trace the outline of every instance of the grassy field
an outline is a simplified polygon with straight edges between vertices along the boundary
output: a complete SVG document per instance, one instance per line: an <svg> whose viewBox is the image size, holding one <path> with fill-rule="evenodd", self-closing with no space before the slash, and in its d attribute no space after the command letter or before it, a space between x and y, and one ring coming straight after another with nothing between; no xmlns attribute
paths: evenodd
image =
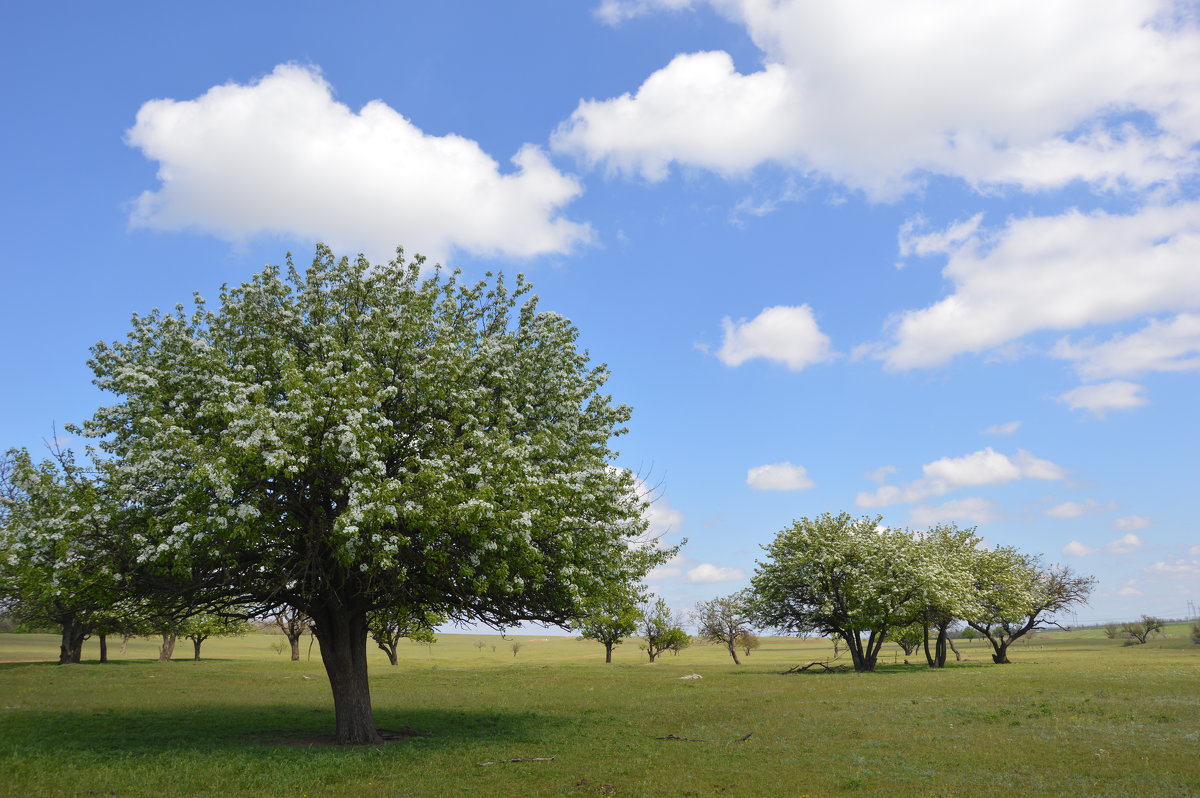
<svg viewBox="0 0 1200 798"><path fill-rule="evenodd" d="M569 638L523 636L515 658L510 642L493 635L443 635L432 648L407 642L394 669L380 651L371 666L376 721L382 727L423 732L378 747L344 748L330 745L333 705L317 652L295 664L274 650L278 635L205 642L203 662L192 662L190 642L180 641L175 662L159 664L153 640L133 640L124 657L110 644L112 663L62 667L39 661L57 657L57 639L44 635L0 635L0 794L18 796L168 796L172 795L341 796L690 796L961 795L1200 796L1200 651L1180 624L1149 645L1126 647L1092 632L1043 634L1011 651L1012 665L994 666L981 643L958 643L965 659L938 673L888 647L878 674L830 673L779 674L786 667L832 656L828 641L768 638L740 669L717 647L696 646L650 667L634 642L616 649L613 666L604 666L602 646ZM502 762L517 757L555 757L552 761ZM84 657L97 657L95 642L87 642Z"/></svg>

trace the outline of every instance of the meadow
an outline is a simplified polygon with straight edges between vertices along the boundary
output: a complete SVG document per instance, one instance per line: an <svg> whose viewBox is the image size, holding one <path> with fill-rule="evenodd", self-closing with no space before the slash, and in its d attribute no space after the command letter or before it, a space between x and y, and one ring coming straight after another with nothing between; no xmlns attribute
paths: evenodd
<svg viewBox="0 0 1200 798"><path fill-rule="evenodd" d="M738 668L721 648L699 644L650 666L634 640L617 648L609 667L597 643L553 636L442 635L432 647L405 641L395 668L375 649L370 680L377 724L400 733L382 747L345 748L332 745L332 700L318 652L305 639L300 663L275 650L282 636L261 634L205 642L202 661L191 661L191 643L180 640L173 663L158 663L156 640L134 639L123 656L110 640L110 663L99 665L95 640L85 643L84 664L61 667L46 661L57 655L57 639L50 635L0 634L0 794L18 796L456 796L819 796L848 794L903 796L1200 796L1200 646L1192 645L1186 625L1174 625L1148 645L1125 647L1094 630L1044 633L1012 650L1013 665L995 666L981 642L957 641L964 658L937 672L888 644L877 674L813 671L781 676L791 666L832 657L829 641L769 638Z"/></svg>

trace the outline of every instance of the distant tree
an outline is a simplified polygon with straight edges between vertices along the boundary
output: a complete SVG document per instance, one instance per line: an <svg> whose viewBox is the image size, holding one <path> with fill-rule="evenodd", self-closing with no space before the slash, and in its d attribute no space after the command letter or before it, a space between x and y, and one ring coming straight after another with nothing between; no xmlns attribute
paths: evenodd
<svg viewBox="0 0 1200 798"><path fill-rule="evenodd" d="M1200 622L1198 622L1193 625L1191 632L1191 636L1194 644L1200 645Z"/></svg>
<svg viewBox="0 0 1200 798"><path fill-rule="evenodd" d="M639 629L645 641L642 647L647 651L651 663L662 653L668 651L677 653L690 645L692 639L683 628L683 618L671 610L665 599L660 597L651 603L647 602L642 608Z"/></svg>
<svg viewBox="0 0 1200 798"><path fill-rule="evenodd" d="M1059 625L1053 621L1053 615L1080 604L1085 604L1095 584L1094 577L1076 574L1071 568L1058 566L1044 567L1039 558L1027 555L1008 547L977 550L972 558L972 571L977 609L965 620L993 646L993 661L998 664L1009 664L1007 652L1013 643L1036 629Z"/></svg>
<svg viewBox="0 0 1200 798"><path fill-rule="evenodd" d="M731 656L736 665L741 665L737 652L739 639L750 632L749 599L747 592L743 591L725 597L699 602L692 616L699 636L703 639L723 645Z"/></svg>
<svg viewBox="0 0 1200 798"><path fill-rule="evenodd" d="M638 608L636 594L630 591L621 591L618 595L602 598L592 602L585 608L585 614L571 623L570 628L578 633L581 639L592 639L602 644L605 649L605 663L612 663L612 649L638 630L642 612Z"/></svg>
<svg viewBox="0 0 1200 798"><path fill-rule="evenodd" d="M761 627L777 629L790 634L808 634L814 631L841 639L850 651L855 671L873 671L888 629L911 622L920 606L926 569L934 566L920 562L912 536L904 531L882 527L880 517L852 518L847 512L834 516L828 513L813 519L802 518L777 534L774 542L764 547L769 557L760 563L752 580L754 620Z"/></svg>
<svg viewBox="0 0 1200 798"><path fill-rule="evenodd" d="M488 645L486 641L478 640L473 644L481 655L484 648Z"/></svg>
<svg viewBox="0 0 1200 798"><path fill-rule="evenodd" d="M745 656L749 656L752 651L760 647L761 642L758 636L750 631L745 631L738 635L736 642L737 647L743 651Z"/></svg>
<svg viewBox="0 0 1200 798"><path fill-rule="evenodd" d="M222 615L211 613L202 613L189 617L184 621L179 630L180 635L192 641L194 648L194 660L199 661L201 657L201 646L209 637L244 636L250 628L245 616Z"/></svg>
<svg viewBox="0 0 1200 798"><path fill-rule="evenodd" d="M368 631L378 648L386 654L391 665L396 666L398 662L397 648L400 640L407 638L421 643L431 643L436 641L434 627L446 620L443 616L431 613L421 613L405 607L377 609L368 615Z"/></svg>
<svg viewBox="0 0 1200 798"><path fill-rule="evenodd" d="M914 622L889 631L888 637L902 649L906 657L914 654L927 639L927 630L924 624L919 622Z"/></svg>
<svg viewBox="0 0 1200 798"><path fill-rule="evenodd" d="M188 574L180 592L266 609L285 602L311 618L333 695L336 739L341 743L378 744L367 674L367 616L391 605L504 628L526 620L558 625L578 616L585 599L637 581L674 552L636 543L647 526L631 473L612 467L611 438L624 432L632 411L601 392L609 372L577 347L578 331L561 315L541 311L522 277L513 289L497 276L473 285L399 254L390 265L340 258L320 245L310 269L268 267L240 287L223 289L215 308L197 296L194 308L136 316L125 340L95 345L91 362L99 388L117 395L84 426L111 458L128 517L113 527L136 546L143 576Z"/></svg>
<svg viewBox="0 0 1200 798"><path fill-rule="evenodd" d="M514 658L516 657L519 651L523 646L523 645L520 641L514 640L511 645L511 649L513 653Z"/></svg>
<svg viewBox="0 0 1200 798"><path fill-rule="evenodd" d="M1139 620L1122 624L1121 633L1129 639L1127 645L1147 643L1150 636L1161 632L1166 622L1163 619L1143 614Z"/></svg>
<svg viewBox="0 0 1200 798"><path fill-rule="evenodd" d="M961 637L965 639L969 642L973 640L977 635L976 631L968 625L967 627L963 628L961 632Z"/></svg>
<svg viewBox="0 0 1200 798"><path fill-rule="evenodd" d="M1107 639L1116 639L1121 636L1122 631L1120 626L1115 623L1108 623L1104 625L1103 630Z"/></svg>
<svg viewBox="0 0 1200 798"><path fill-rule="evenodd" d="M61 629L59 664L79 663L84 642L121 596L120 564L109 545L113 529L113 503L101 462L78 463L72 451L54 448L53 457L36 464L25 449L10 450L0 461L0 600L4 614L21 625L39 627L53 626Z"/></svg>
<svg viewBox="0 0 1200 798"><path fill-rule="evenodd" d="M287 639L291 650L291 661L300 661L300 641L305 632L309 630L311 622L302 611L291 607L281 606L271 613L271 619Z"/></svg>

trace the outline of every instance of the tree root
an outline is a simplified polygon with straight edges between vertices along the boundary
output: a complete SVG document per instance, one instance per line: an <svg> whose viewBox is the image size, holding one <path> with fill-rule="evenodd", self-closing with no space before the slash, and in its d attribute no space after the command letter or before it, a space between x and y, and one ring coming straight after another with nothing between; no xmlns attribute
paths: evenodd
<svg viewBox="0 0 1200 798"><path fill-rule="evenodd" d="M783 672L783 675L793 674L803 672L815 667L819 667L828 672L834 672L838 668L830 667L826 662L816 661L803 666L794 666L786 671Z"/></svg>

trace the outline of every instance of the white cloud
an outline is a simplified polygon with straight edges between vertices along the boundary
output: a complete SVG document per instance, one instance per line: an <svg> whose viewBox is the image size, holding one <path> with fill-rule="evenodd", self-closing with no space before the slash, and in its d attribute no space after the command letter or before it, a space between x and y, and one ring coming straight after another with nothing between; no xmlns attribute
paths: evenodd
<svg viewBox="0 0 1200 798"><path fill-rule="evenodd" d="M591 236L589 227L561 218L559 209L582 192L576 180L557 171L539 148L527 144L512 159L516 169L508 174L474 141L457 135L430 136L379 99L355 111L333 99L332 88L314 68L282 64L256 83L217 85L195 100L156 99L143 104L126 141L159 165L160 189L142 193L132 212L133 225L168 230L199 229L236 242L261 233L325 241L339 251L363 251L374 259L389 259L397 245L440 259L453 249L522 257L565 252Z"/></svg>
<svg viewBox="0 0 1200 798"><path fill-rule="evenodd" d="M1196 545L1188 549L1188 553L1191 555L1200 555L1200 545Z"/></svg>
<svg viewBox="0 0 1200 798"><path fill-rule="evenodd" d="M1072 540L1062 548L1062 553L1067 556L1080 557L1089 555L1094 553L1098 550L1079 541Z"/></svg>
<svg viewBox="0 0 1200 798"><path fill-rule="evenodd" d="M1066 403L1072 410L1080 409L1088 411L1098 418L1104 418L1109 410L1125 410L1145 405L1148 401L1144 395L1144 387L1138 384L1122 380L1113 380L1108 382L1081 386L1063 393L1056 397L1059 401Z"/></svg>
<svg viewBox="0 0 1200 798"><path fill-rule="evenodd" d="M717 10L743 25L762 53L762 69L740 74L724 51L678 55L633 92L608 100L583 100L555 134L553 146L615 169L659 180L675 162L733 175L768 160L829 176L876 198L889 198L915 187L921 174L947 174L979 187L1011 185L1038 191L1082 180L1108 189L1170 183L1195 171L1198 156L1192 148L1200 132L1200 49L1195 25L1174 20L1174 5L1156 0L1099 4L1085 0L1049 3L1036 0L959 4L938 0L810 2L803 0L710 0ZM686 0L605 0L596 13L612 24L656 8L682 9L695 4Z"/></svg>
<svg viewBox="0 0 1200 798"><path fill-rule="evenodd" d="M807 473L804 467L785 461L779 463L759 466L749 469L747 473L746 484L757 490L764 491L795 491L809 489L814 487L814 483Z"/></svg>
<svg viewBox="0 0 1200 798"><path fill-rule="evenodd" d="M727 366L736 367L750 359L761 358L785 364L791 370L798 371L809 365L829 360L833 357L830 347L830 339L820 331L811 308L807 304L795 307L783 306L768 307L752 320L740 319L736 323L727 317L723 320L724 340L717 355Z"/></svg>
<svg viewBox="0 0 1200 798"><path fill-rule="evenodd" d="M964 499L949 501L937 506L919 505L913 507L910 513L910 524L921 527L934 525L943 522L963 522L981 524L997 519L999 515L995 503L987 499L979 497L969 497Z"/></svg>
<svg viewBox="0 0 1200 798"><path fill-rule="evenodd" d="M1143 329L1133 334L1116 336L1104 343L1096 344L1090 342L1072 343L1067 337L1060 340L1052 352L1057 357L1075 361L1075 368L1082 378L1089 381L1131 376L1149 372L1169 372L1200 370L1200 314L1178 314L1170 322L1151 319Z"/></svg>
<svg viewBox="0 0 1200 798"><path fill-rule="evenodd" d="M1106 546L1106 550L1110 553L1119 555L1128 554L1139 548L1143 545L1142 539L1138 536L1132 533L1128 533L1120 538L1109 542Z"/></svg>
<svg viewBox="0 0 1200 798"><path fill-rule="evenodd" d="M897 467L890 465L884 465L864 475L872 481L879 483L885 482L888 476L897 472Z"/></svg>
<svg viewBox="0 0 1200 798"><path fill-rule="evenodd" d="M677 530L684 523L684 515L678 510L672 506L662 497L652 497L649 505L644 514L649 526L648 532L655 537L660 537L668 532Z"/></svg>
<svg viewBox="0 0 1200 798"><path fill-rule="evenodd" d="M1200 560L1189 560L1177 559L1170 562L1159 561L1145 569L1150 572L1175 577L1187 577L1200 576Z"/></svg>
<svg viewBox="0 0 1200 798"><path fill-rule="evenodd" d="M1143 516L1135 515L1117 517L1113 522L1113 528L1119 531L1133 531L1145 528L1151 526L1153 523L1152 519Z"/></svg>
<svg viewBox="0 0 1200 798"><path fill-rule="evenodd" d="M1142 595L1142 591L1134 587L1130 586L1126 586L1118 590L1118 595L1127 596Z"/></svg>
<svg viewBox="0 0 1200 798"><path fill-rule="evenodd" d="M744 570L738 568L717 566L710 563L702 563L687 571L687 581L694 583L711 583L733 581L745 578Z"/></svg>
<svg viewBox="0 0 1200 798"><path fill-rule="evenodd" d="M654 568L647 574L646 578L648 581L653 580L672 579L682 574L685 559L682 554L676 554L665 563Z"/></svg>
<svg viewBox="0 0 1200 798"><path fill-rule="evenodd" d="M1082 502L1067 501L1044 510L1045 515L1054 518L1066 519L1080 517L1085 515L1111 511L1117 506L1113 503L1102 505L1094 499L1089 498Z"/></svg>
<svg viewBox="0 0 1200 798"><path fill-rule="evenodd" d="M992 435L1006 436L1014 434L1020 427L1022 423L1021 421L1011 421L1006 423L991 425L983 430L981 434Z"/></svg>
<svg viewBox="0 0 1200 798"><path fill-rule="evenodd" d="M902 486L885 485L870 493L860 492L855 499L858 505L864 507L877 507L900 503L916 502L928 497L942 495L960 488L1003 484L1020 479L1059 480L1066 476L1066 470L1052 462L1039 458L1024 450L1019 450L1014 458L987 448L956 458L944 457L922 466L923 477Z"/></svg>
<svg viewBox="0 0 1200 798"><path fill-rule="evenodd" d="M901 250L946 254L948 259L943 274L954 285L953 293L925 308L903 312L891 322L895 342L882 355L888 368L899 370L940 365L959 354L992 350L1039 330L1066 330L1129 319L1148 313L1200 308L1200 231L1200 201L1168 206L1149 206L1129 215L1111 215L1099 211L1086 214L1073 210L1058 216L1011 219L1003 229L993 232L974 231L965 238L938 233L920 237L910 229Z"/></svg>

